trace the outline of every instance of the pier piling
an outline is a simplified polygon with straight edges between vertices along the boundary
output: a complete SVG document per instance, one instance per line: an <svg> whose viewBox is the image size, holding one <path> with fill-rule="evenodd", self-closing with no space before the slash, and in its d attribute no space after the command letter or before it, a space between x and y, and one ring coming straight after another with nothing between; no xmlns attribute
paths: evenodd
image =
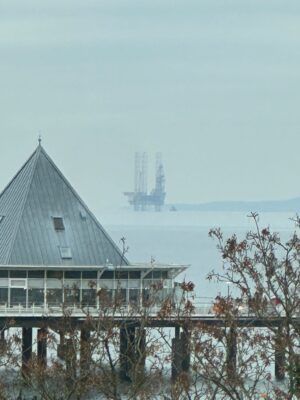
<svg viewBox="0 0 300 400"><path fill-rule="evenodd" d="M280 381L284 380L285 376L285 350L282 341L282 331L280 327L275 335L274 341L275 361L275 376L276 380Z"/></svg>
<svg viewBox="0 0 300 400"><path fill-rule="evenodd" d="M31 361L32 355L32 328L27 328L23 327L22 330L22 372L23 376L28 374L29 370L29 362Z"/></svg>
<svg viewBox="0 0 300 400"><path fill-rule="evenodd" d="M37 330L37 354L39 365L45 368L47 365L47 333L48 333L46 328L42 328Z"/></svg>
<svg viewBox="0 0 300 400"><path fill-rule="evenodd" d="M120 328L120 378L123 380L131 381L130 373L135 362L135 327L128 327Z"/></svg>
<svg viewBox="0 0 300 400"><path fill-rule="evenodd" d="M146 356L146 330L142 328L137 328L136 331L136 350L135 348L136 354L136 365L138 373L139 374L145 373L144 372Z"/></svg>
<svg viewBox="0 0 300 400"><path fill-rule="evenodd" d="M80 347L80 366L81 374L86 374L88 370L89 372L91 360L91 355L90 336L90 332L91 331L86 328L81 328Z"/></svg>
<svg viewBox="0 0 300 400"><path fill-rule="evenodd" d="M227 339L227 353L226 357L227 371L227 375L229 379L233 379L235 377L236 373L237 352L237 336L236 329L231 327L228 332L226 339Z"/></svg>
<svg viewBox="0 0 300 400"><path fill-rule="evenodd" d="M189 338L190 336L187 328L184 328L180 334L180 328L175 326L175 336L172 340L172 365L171 372L173 381L183 372L188 372L190 365L190 359Z"/></svg>

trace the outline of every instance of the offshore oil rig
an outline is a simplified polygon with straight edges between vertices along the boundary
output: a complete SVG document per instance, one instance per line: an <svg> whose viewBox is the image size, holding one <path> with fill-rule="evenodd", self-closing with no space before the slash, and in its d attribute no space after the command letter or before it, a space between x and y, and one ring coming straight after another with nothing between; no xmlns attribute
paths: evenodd
<svg viewBox="0 0 300 400"><path fill-rule="evenodd" d="M145 211L149 206L153 206L156 211L160 211L164 204L166 194L165 189L165 178L163 166L162 161L162 157L161 153L156 153L155 183L155 186L149 194L147 189L148 167L148 157L147 153L135 152L135 162L134 185L134 192L124 192L124 195L128 197L129 204L133 206L135 211Z"/></svg>

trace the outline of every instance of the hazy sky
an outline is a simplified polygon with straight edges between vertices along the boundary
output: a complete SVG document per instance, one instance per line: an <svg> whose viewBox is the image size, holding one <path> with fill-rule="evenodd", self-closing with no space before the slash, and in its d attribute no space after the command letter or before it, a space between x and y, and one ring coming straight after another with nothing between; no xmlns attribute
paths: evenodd
<svg viewBox="0 0 300 400"><path fill-rule="evenodd" d="M149 173L153 172L155 151L162 151L166 176L167 202L203 202L213 200L246 200L281 199L300 196L300 111L300 0L30 0L0 0L0 137L1 141L0 172L0 188L4 186L36 147L39 130L42 134L44 147L86 202L94 209L109 204L124 206L126 201L121 192L133 189L133 160L135 151L147 151L149 155Z"/></svg>

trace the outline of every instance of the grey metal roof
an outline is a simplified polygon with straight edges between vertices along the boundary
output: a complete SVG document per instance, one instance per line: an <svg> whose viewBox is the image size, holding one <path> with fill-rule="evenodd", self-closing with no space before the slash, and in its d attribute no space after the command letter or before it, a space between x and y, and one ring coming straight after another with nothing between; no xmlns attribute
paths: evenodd
<svg viewBox="0 0 300 400"><path fill-rule="evenodd" d="M35 151L0 195L0 215L4 216L0 223L0 264L9 265L103 265L109 263L114 265L129 264L115 244L47 154L40 144ZM65 229L58 231L54 230L53 217L63 217ZM60 247L71 247L72 259L61 259Z"/></svg>

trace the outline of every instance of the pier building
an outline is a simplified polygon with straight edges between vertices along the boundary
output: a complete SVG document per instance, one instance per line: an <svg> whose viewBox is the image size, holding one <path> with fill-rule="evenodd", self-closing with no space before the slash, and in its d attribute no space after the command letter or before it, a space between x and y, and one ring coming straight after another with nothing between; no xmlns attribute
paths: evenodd
<svg viewBox="0 0 300 400"><path fill-rule="evenodd" d="M93 327L85 324L89 318L108 320L119 332L120 343L119 364L121 378L129 379L132 366L137 362L137 354L142 354L145 346L145 327L158 327L175 328L172 344L172 377L189 370L190 352L189 345L190 329L198 324L226 326L224 319L211 313L212 304L195 308L189 315L177 313L176 304L181 297L174 279L189 266L183 265L149 263L139 264L131 263L110 237L40 144L0 195L0 339L5 340L5 330L10 328L12 320L14 327L22 328L22 371L26 375L32 358L33 328L37 328L37 359L45 368L47 364L47 336L50 329L61 336L56 355L63 357L70 338L66 316L71 320L73 329L80 331L80 361ZM264 328L269 321L249 315L241 315L236 322L236 327L232 330L227 348L229 370L234 372L237 356L236 333L240 327L249 326ZM284 379L284 360L281 353L275 346L275 370L277 379ZM169 300L175 312L170 311L165 315L158 313L164 300ZM271 321L280 334L281 316ZM114 309L113 313L100 314L102 309ZM147 319L143 319L143 309L147 310Z"/></svg>
<svg viewBox="0 0 300 400"><path fill-rule="evenodd" d="M174 278L187 267L181 265L133 264L129 262L123 253L113 241L40 144L0 195L0 314L4 310L7 315L16 311L23 313L29 312L42 315L46 311L48 316L53 310L57 311L64 306L72 307L78 312L86 307L96 312L100 305L101 299L117 300L125 306L141 306L151 297L151 288L156 287L155 295L158 303L172 294L174 290ZM105 296L98 295L102 292Z"/></svg>

